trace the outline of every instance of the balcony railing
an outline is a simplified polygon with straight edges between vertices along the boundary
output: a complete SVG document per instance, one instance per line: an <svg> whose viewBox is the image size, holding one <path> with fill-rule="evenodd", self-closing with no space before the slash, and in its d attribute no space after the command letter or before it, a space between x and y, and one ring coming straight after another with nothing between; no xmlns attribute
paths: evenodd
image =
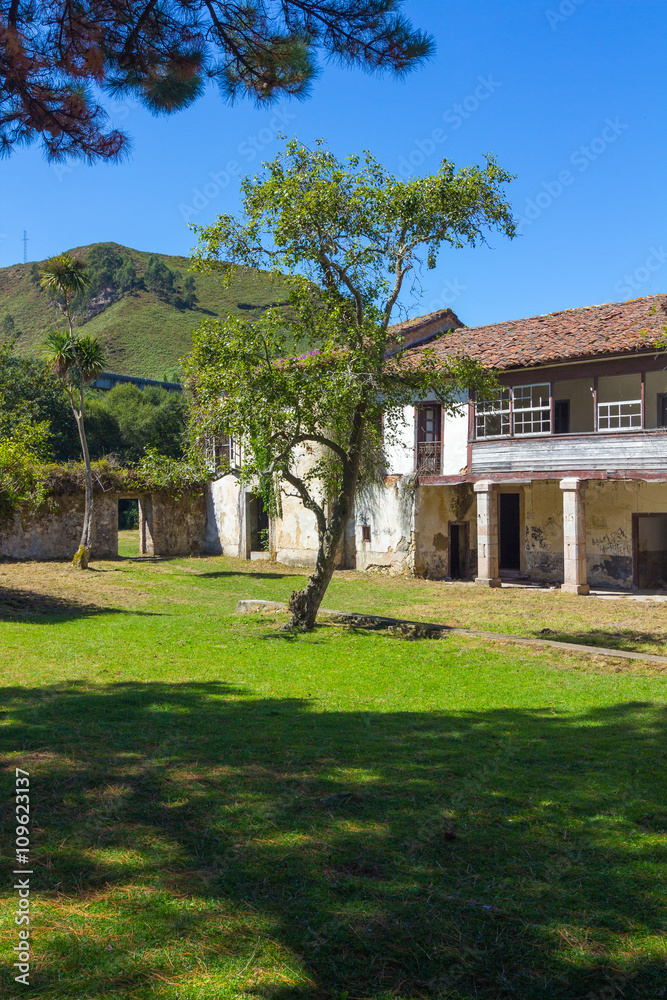
<svg viewBox="0 0 667 1000"><path fill-rule="evenodd" d="M438 441L434 442L419 442L417 450L417 475L440 475L442 464L442 443Z"/></svg>

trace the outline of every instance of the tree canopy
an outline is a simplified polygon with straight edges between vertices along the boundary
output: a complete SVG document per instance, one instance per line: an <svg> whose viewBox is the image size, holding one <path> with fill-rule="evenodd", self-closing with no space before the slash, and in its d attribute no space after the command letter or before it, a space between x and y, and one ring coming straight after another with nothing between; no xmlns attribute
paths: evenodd
<svg viewBox="0 0 667 1000"><path fill-rule="evenodd" d="M311 627L333 569L336 549L344 531L361 478L382 469L384 448L392 442L402 408L435 391L447 411L458 410L461 387L487 391L491 379L475 361L454 355L439 363L428 349L417 355L394 350L389 326L406 280L423 266L434 267L442 245L455 248L482 243L489 228L513 237L514 223L503 189L511 177L489 156L485 166L458 170L446 160L436 175L405 181L393 177L369 153L340 162L321 142L310 148L294 141L259 176L243 180L243 220L221 215L215 225L198 228L200 244L194 267L204 270L218 269L229 278L235 265L273 268L289 288L289 310L268 309L253 325L234 318L204 321L186 365L187 380L199 410L194 426L221 430L243 441L242 477L270 494L276 481L281 487L267 497L277 511L285 483L316 517L320 546L316 567L307 588L292 600L293 625ZM307 354L289 353L294 342L313 345ZM313 451L304 466L305 448Z"/></svg>
<svg viewBox="0 0 667 1000"><path fill-rule="evenodd" d="M317 73L316 55L319 50L343 64L372 70L387 69L400 75L431 54L432 40L400 13L404 0L201 0L146 0L131 5L124 0L52 0L38 5L27 0L0 0L0 150L9 153L15 144L28 144L40 139L48 158L57 159L72 155L94 160L119 158L129 147L129 137L110 126L108 117L95 92L134 97L153 113L169 113L186 107L202 94L206 80L214 81L228 100L247 95L262 104L284 95L304 97Z"/></svg>

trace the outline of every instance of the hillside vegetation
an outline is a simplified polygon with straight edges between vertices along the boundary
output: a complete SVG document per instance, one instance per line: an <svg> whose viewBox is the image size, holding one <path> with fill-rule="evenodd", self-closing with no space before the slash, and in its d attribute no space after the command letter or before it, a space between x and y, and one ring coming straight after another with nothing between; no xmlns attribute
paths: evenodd
<svg viewBox="0 0 667 1000"><path fill-rule="evenodd" d="M189 273L189 258L138 251L115 243L99 243L72 249L72 253L86 260L93 276L93 286L80 304L81 314L78 325L101 340L107 351L107 369L118 373L172 380L179 380L179 359L191 349L192 333L205 317L233 314L251 319L269 306L284 301L284 290L265 272L239 268L230 286L224 289L220 277ZM61 316L51 297L39 287L39 271L42 261L0 268L0 339L15 336L14 352L22 357L40 357L45 332L62 323Z"/></svg>

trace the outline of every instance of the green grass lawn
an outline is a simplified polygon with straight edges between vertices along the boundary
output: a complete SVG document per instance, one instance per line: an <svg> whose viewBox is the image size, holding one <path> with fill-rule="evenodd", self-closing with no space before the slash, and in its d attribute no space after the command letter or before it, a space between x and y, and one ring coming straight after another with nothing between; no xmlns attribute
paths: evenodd
<svg viewBox="0 0 667 1000"><path fill-rule="evenodd" d="M118 535L118 555L124 558L139 557L139 533L138 528L130 529L119 530Z"/></svg>
<svg viewBox="0 0 667 1000"><path fill-rule="evenodd" d="M667 771L665 675L645 665L452 637L417 641L329 624L300 637L281 632L282 615L234 616L239 597L285 598L301 578L292 569L212 558L96 563L87 575L60 564L0 564L1 761L5 808L2 813L4 927L0 995L58 1000L232 1000L483 998L612 1000L667 997L666 901ZM473 615L477 627L520 621L540 632L542 620L563 632L628 630L627 642L661 644L664 610L660 607L538 594L496 592L344 573L334 579L326 606L453 621ZM29 990L13 981L13 791L16 766L30 770L34 963Z"/></svg>

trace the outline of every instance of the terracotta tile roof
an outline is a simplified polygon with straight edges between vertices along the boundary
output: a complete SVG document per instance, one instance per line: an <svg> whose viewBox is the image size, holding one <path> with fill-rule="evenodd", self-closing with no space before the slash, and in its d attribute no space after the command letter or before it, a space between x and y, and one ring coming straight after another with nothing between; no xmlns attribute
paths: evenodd
<svg viewBox="0 0 667 1000"><path fill-rule="evenodd" d="M409 347L439 335L447 331L464 327L463 323L451 309L445 308L416 318L392 325L389 332L396 336L400 335L403 348Z"/></svg>
<svg viewBox="0 0 667 1000"><path fill-rule="evenodd" d="M415 347L414 351L432 348L439 354L465 354L476 358L490 368L502 369L531 366L568 359L591 358L649 349L667 341L667 295L654 295L623 302L573 309L529 318L470 328L462 327L446 333L422 347ZM430 317L422 317L413 322L419 330ZM398 325L404 337L411 328L411 323Z"/></svg>

